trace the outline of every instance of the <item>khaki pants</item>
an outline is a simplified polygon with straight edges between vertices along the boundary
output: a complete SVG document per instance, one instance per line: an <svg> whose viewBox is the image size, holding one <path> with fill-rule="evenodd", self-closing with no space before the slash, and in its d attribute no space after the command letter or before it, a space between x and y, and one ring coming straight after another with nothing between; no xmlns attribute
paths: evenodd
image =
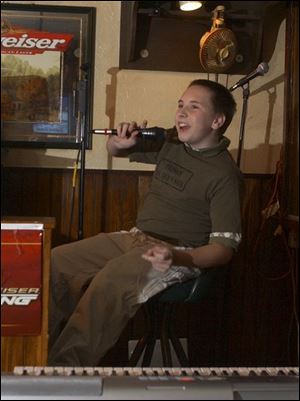
<svg viewBox="0 0 300 401"><path fill-rule="evenodd" d="M129 319L134 316L141 304L157 293L176 282L183 281L196 276L201 272L197 269L191 269L186 267L174 266L165 273L157 272L149 262L145 261L141 256L144 251L160 241L148 236L137 230L131 232L123 232L97 235L93 237L69 244L54 248L52 252L50 284L49 358L48 362L49 366L97 366L100 359L116 342Z"/></svg>

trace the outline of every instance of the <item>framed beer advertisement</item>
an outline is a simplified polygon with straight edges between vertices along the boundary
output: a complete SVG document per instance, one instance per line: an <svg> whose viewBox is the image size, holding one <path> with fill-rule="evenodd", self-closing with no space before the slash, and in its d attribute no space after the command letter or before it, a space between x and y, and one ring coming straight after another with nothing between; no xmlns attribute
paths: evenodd
<svg viewBox="0 0 300 401"><path fill-rule="evenodd" d="M92 104L95 32L95 8L89 7L80 7L8 4L4 3L1 7L1 146L66 148L78 148L82 140L89 136L84 134L89 131L92 117Z"/></svg>

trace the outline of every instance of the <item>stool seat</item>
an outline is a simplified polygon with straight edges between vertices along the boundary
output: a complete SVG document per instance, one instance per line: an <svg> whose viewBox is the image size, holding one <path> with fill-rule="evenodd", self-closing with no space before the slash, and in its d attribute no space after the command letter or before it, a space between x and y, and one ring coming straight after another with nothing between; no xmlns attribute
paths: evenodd
<svg viewBox="0 0 300 401"><path fill-rule="evenodd" d="M161 302L176 302L174 303L190 302L194 303L199 301L204 298L213 297L214 293L213 288L216 284L217 279L221 279L226 271L226 267L220 267L212 268L206 271L201 272L199 276L181 283L177 283L171 286L165 290L155 296Z"/></svg>
<svg viewBox="0 0 300 401"><path fill-rule="evenodd" d="M144 336L140 338L129 360L129 366L136 366L144 350L145 351L142 362L142 366L150 366L156 340L159 336L164 366L172 366L170 343L171 342L177 357L181 365L187 367L190 365L188 359L180 342L175 333L174 327L175 311L177 306L182 303L197 303L203 299L212 298L216 295L214 290L218 287L217 282L224 279L227 272L227 268L224 266L209 269L203 272L197 277L181 283L177 283L169 287L148 300L143 306L146 317L147 326L147 330Z"/></svg>

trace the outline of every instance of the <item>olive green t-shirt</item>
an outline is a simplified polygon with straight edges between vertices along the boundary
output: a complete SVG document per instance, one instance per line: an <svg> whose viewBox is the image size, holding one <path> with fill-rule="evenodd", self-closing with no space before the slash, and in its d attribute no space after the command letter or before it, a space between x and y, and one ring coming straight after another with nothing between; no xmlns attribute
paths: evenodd
<svg viewBox="0 0 300 401"><path fill-rule="evenodd" d="M138 214L136 225L142 231L182 246L195 247L211 243L219 243L236 249L241 239L240 198L242 175L227 149L230 142L226 137L223 137L216 147L195 150L180 142L163 142L160 151L153 151L141 146L135 148L134 152L130 154L130 161L149 163L156 163L156 169L154 173L150 189Z"/></svg>

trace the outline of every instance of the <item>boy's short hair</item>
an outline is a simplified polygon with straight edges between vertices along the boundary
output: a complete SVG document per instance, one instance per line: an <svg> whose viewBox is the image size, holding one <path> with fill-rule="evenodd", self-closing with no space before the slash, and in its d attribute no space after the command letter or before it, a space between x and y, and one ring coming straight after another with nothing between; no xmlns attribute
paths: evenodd
<svg viewBox="0 0 300 401"><path fill-rule="evenodd" d="M214 109L216 113L224 114L225 118L224 124L219 128L218 133L221 135L223 135L230 124L234 115L236 111L236 103L232 95L228 89L224 86L214 81L203 79L198 79L191 82L188 86L202 86L206 87L211 91L212 95L212 100Z"/></svg>

